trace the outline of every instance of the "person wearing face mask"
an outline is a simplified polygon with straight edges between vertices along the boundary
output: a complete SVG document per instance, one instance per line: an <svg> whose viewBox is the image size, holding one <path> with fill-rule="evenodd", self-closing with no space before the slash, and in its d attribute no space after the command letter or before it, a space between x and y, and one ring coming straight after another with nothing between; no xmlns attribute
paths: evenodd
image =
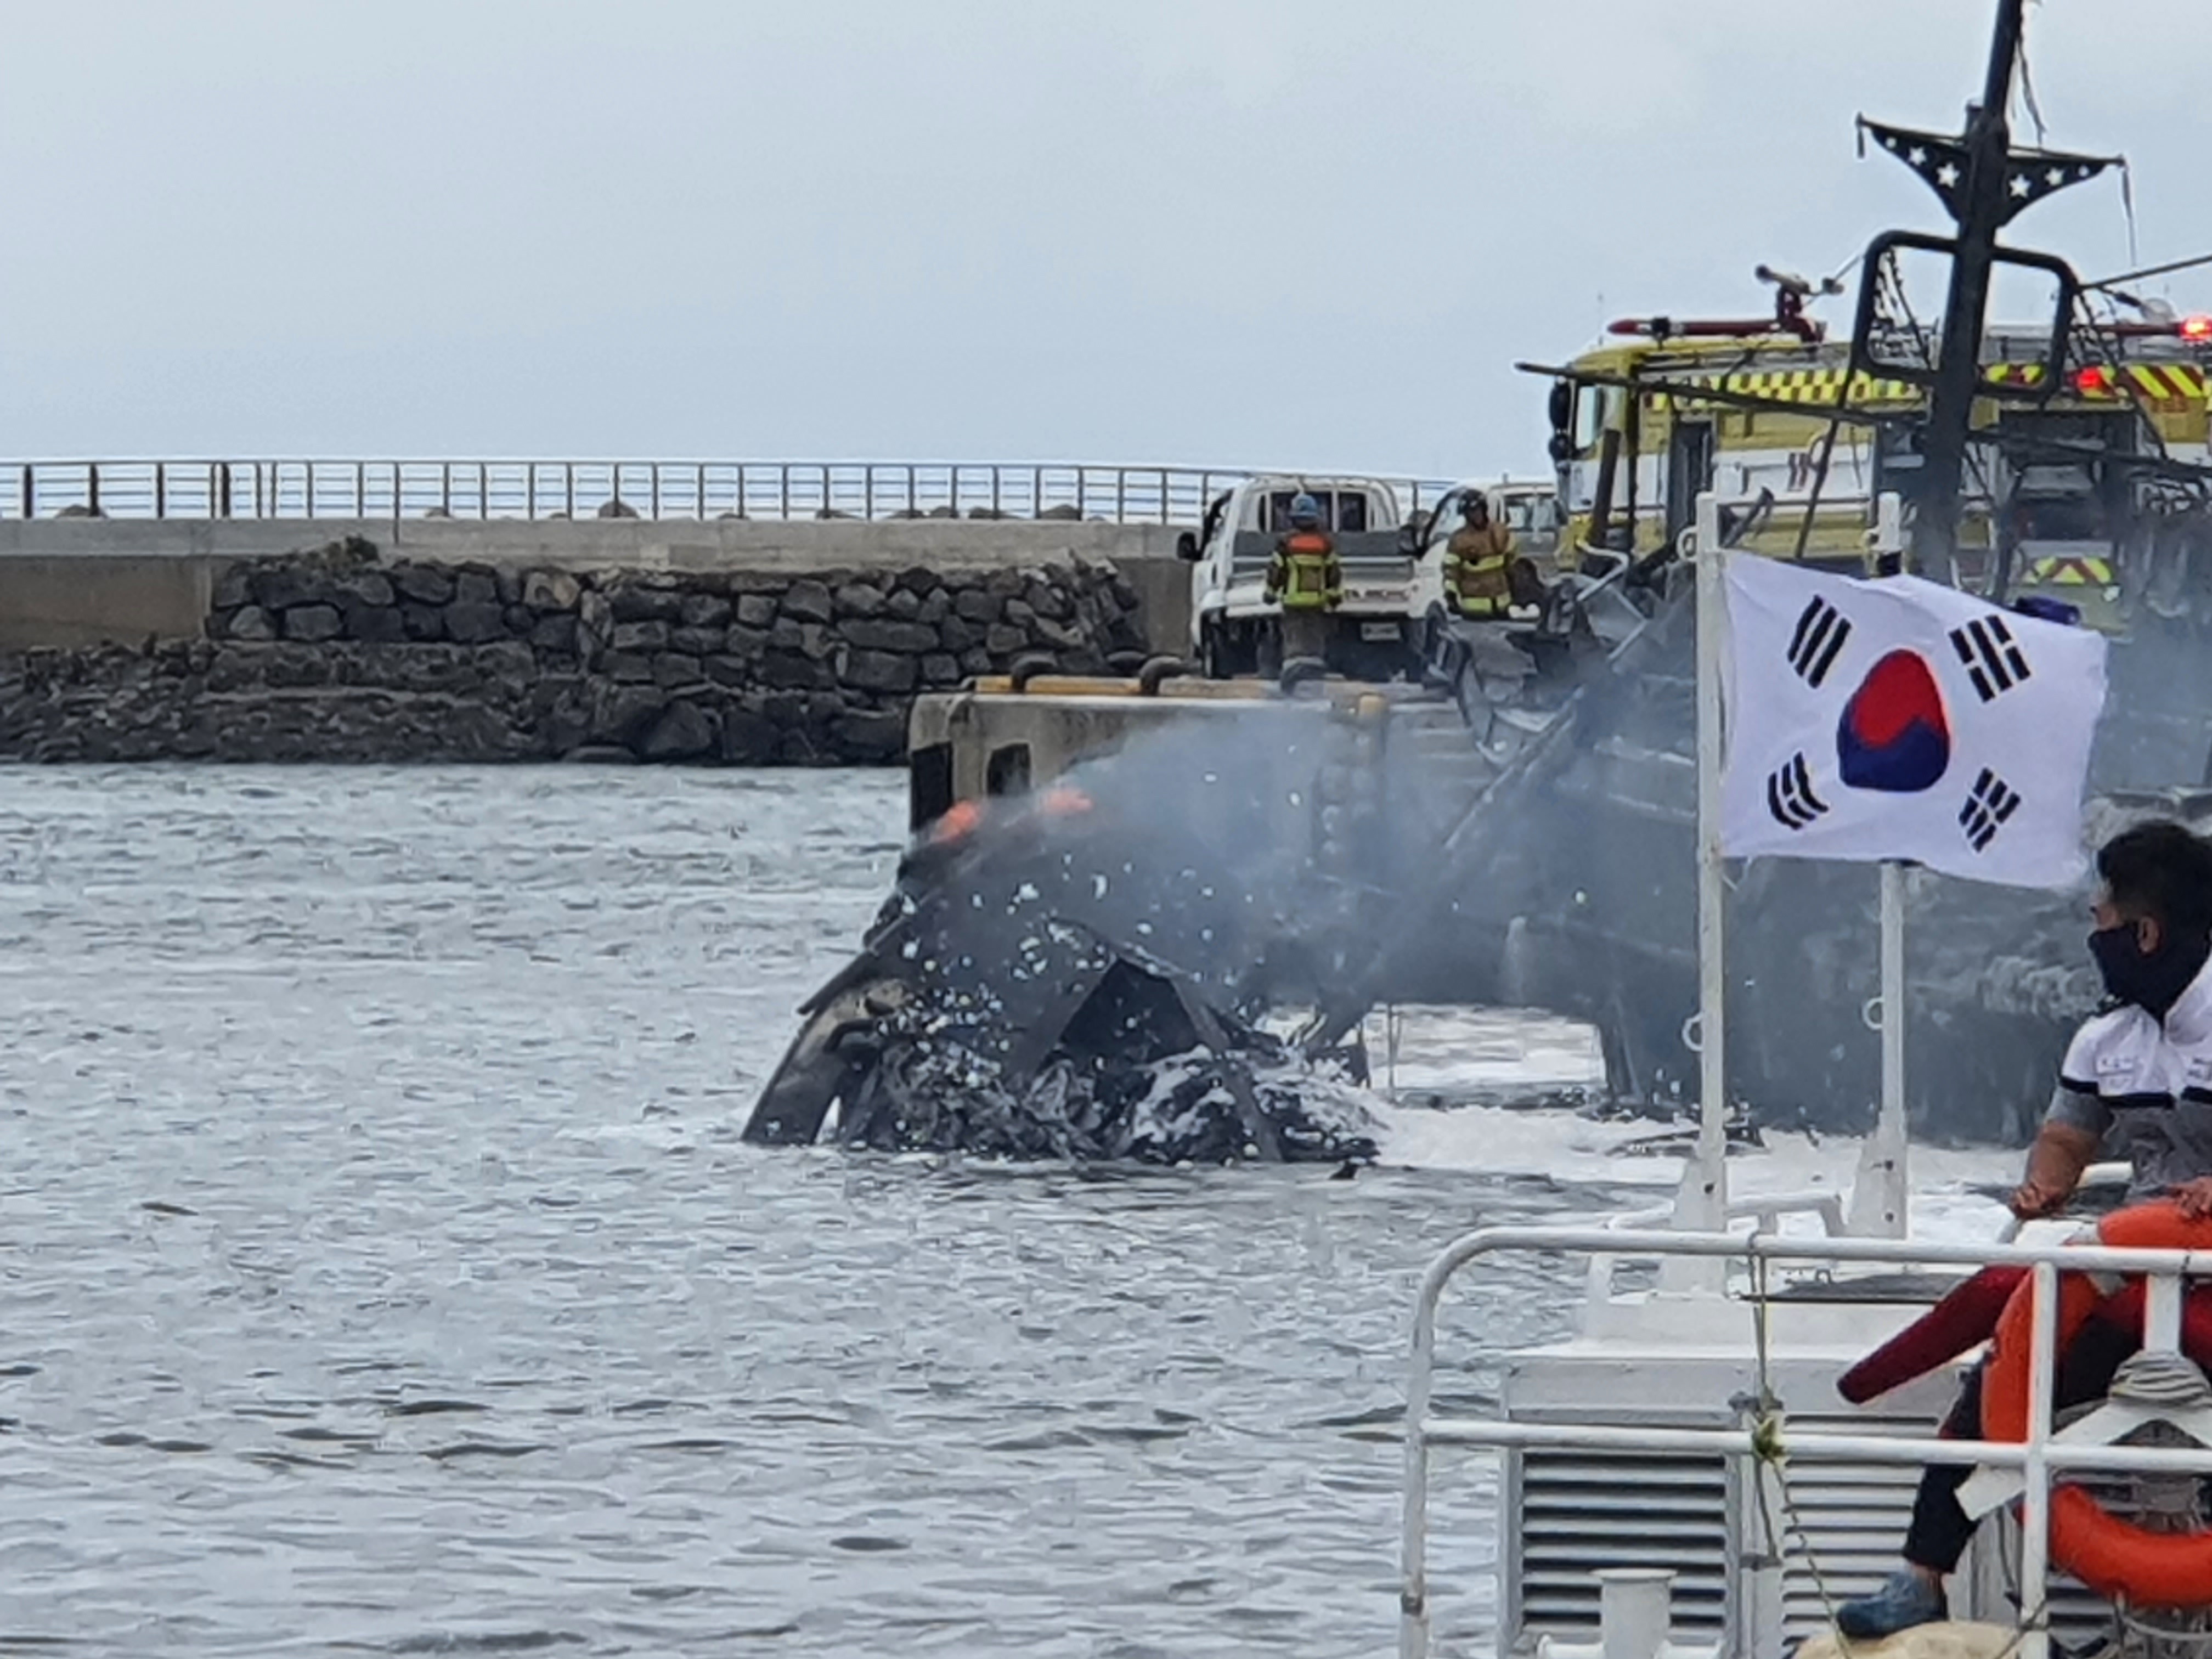
<svg viewBox="0 0 2212 1659"><path fill-rule="evenodd" d="M2009 1206L2023 1220L2051 1216L2064 1206L2101 1146L2131 1164L2129 1202L2171 1198L2185 1218L2212 1217L2212 846L2175 822L2148 822L2118 834L2100 849L2089 949L2109 997L2071 1040L2049 1109ZM1961 1558L1975 1527L1955 1496L1972 1469L1938 1465L1924 1470L1903 1553L1905 1565L1879 1591L1839 1607L1836 1626L1846 1638L1869 1641L1946 1617L1943 1581ZM2055 1410L2102 1398L2121 1363L2141 1345L2135 1334L2093 1318L2062 1356L2054 1383ZM1942 1431L1947 1438L1979 1438L1982 1370L1971 1372Z"/></svg>
<svg viewBox="0 0 2212 1659"><path fill-rule="evenodd" d="M2090 948L2109 1000L2075 1036L2061 1070L2057 1092L2029 1156L2026 1178L2012 1197L2012 1208L2024 1219L2051 1215L2072 1195L2086 1168L2106 1142L2134 1168L2128 1201L2171 1196L2190 1218L2212 1216L2212 847L2178 823L2153 822L2124 831L2100 849Z"/></svg>

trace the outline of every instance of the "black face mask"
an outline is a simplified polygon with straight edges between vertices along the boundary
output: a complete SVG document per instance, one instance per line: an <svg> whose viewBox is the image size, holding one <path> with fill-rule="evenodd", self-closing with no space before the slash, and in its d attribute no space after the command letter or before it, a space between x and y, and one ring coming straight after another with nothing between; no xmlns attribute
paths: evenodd
<svg viewBox="0 0 2212 1659"><path fill-rule="evenodd" d="M2135 923L2130 922L2092 932L2087 944L2109 994L2162 1018L2201 970L2212 950L2212 940L2178 946L2170 941L2149 954L2140 950Z"/></svg>

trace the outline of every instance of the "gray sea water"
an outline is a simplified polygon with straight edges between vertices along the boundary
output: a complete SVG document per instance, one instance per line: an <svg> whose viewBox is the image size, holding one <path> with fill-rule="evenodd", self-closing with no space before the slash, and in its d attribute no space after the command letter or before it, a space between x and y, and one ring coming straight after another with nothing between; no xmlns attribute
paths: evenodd
<svg viewBox="0 0 2212 1659"><path fill-rule="evenodd" d="M1393 1644L1399 1451L1361 1435L1395 1416L1413 1279L1435 1249L1471 1224L1605 1208L1607 1189L1473 1171L1379 1169L1346 1184L1316 1169L1094 1173L749 1149L737 1129L790 1031L793 1004L841 960L887 884L903 823L896 776L645 770L0 769L0 1652L1150 1655L1384 1653ZM1520 1266L1472 1279L1448 1319L1449 1390L1480 1400L1501 1348L1565 1327L1565 1271ZM1490 1615L1491 1477L1474 1461L1442 1475L1436 1556L1441 1620L1454 1650L1480 1647Z"/></svg>

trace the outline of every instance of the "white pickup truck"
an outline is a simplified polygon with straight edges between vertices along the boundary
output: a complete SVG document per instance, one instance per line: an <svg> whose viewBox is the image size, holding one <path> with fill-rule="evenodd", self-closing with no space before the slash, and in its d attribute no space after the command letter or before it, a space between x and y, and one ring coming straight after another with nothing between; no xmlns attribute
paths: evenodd
<svg viewBox="0 0 2212 1659"><path fill-rule="evenodd" d="M1280 607L1265 599L1265 583L1276 539L1289 530L1289 507L1300 493L1311 495L1319 507L1322 526L1334 537L1344 574L1344 599L1334 613L1328 659L1331 672L1378 682L1417 672L1423 619L1442 596L1438 561L1414 559L1395 490L1376 479L1280 475L1248 478L1209 503L1200 529L1179 538L1178 555L1193 564L1192 643L1197 660L1209 678L1224 678L1257 672L1272 676L1281 669Z"/></svg>

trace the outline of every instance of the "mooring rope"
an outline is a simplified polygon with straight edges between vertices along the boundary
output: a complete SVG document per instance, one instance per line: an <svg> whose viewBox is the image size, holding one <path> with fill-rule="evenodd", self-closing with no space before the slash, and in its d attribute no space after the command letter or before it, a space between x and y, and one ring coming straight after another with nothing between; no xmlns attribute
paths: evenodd
<svg viewBox="0 0 2212 1659"><path fill-rule="evenodd" d="M1790 1484L1784 1406L1772 1387L1769 1320L1769 1278L1767 1259L1754 1251L1751 1256L1756 1383L1755 1415L1747 1440L1754 1461L1753 1484L1766 1536L1780 1566L1793 1540L1803 1557L1839 1651L1847 1656L1858 1650L1838 1624L1839 1605ZM2044 1606L2030 1614L2016 1586L2014 1596L2022 1613L2006 1645L1991 1659L2012 1659L2030 1632L2048 1628L2048 1582ZM1787 1527L1777 1523L1772 1499L1778 1493Z"/></svg>

